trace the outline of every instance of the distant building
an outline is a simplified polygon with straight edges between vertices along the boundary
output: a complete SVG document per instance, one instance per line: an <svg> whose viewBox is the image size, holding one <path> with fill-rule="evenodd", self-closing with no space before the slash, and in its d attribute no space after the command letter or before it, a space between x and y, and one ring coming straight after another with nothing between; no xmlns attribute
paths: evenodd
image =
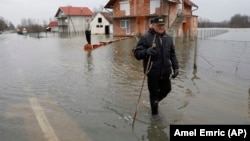
<svg viewBox="0 0 250 141"><path fill-rule="evenodd" d="M58 32L58 22L56 21L51 21L48 25L46 29L47 31L54 32Z"/></svg>
<svg viewBox="0 0 250 141"><path fill-rule="evenodd" d="M98 12L94 17L91 23L91 33L94 34L113 34L113 13L107 12Z"/></svg>
<svg viewBox="0 0 250 141"><path fill-rule="evenodd" d="M114 22L113 20L114 32L114 36L132 36L135 34L142 34L149 30L150 23L151 19L156 16L161 15L166 19L166 24L168 32L181 31L188 36L195 33L198 27L198 17L193 15L192 16L192 11L198 9L198 6L189 0L109 0L109 1L104 7L104 8L113 10L113 14ZM181 32L176 32L179 33Z"/></svg>
<svg viewBox="0 0 250 141"><path fill-rule="evenodd" d="M60 7L57 11L55 17L57 18L58 26L58 32L61 33L77 34L82 33L85 31L85 26L86 19L91 19L93 14L91 10L87 7L76 7L69 6L65 7Z"/></svg>

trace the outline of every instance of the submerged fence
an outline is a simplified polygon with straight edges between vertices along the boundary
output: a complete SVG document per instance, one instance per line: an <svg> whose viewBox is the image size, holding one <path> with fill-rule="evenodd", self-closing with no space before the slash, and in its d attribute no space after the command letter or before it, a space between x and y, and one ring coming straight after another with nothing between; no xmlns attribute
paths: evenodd
<svg viewBox="0 0 250 141"><path fill-rule="evenodd" d="M197 38L202 39L206 39L220 35L225 33L229 31L225 29L215 29L211 28L213 29L207 29L209 28L204 29L200 28L202 29L198 29Z"/></svg>
<svg viewBox="0 0 250 141"><path fill-rule="evenodd" d="M246 82L249 83L250 81L250 77L249 73L250 69L250 59L249 55L250 51L250 41L246 41L242 42L242 41L220 40L200 40L197 46L199 48L197 53L199 62L199 64L203 64L202 67L200 66L199 72L202 72L207 75L211 77L214 77L218 79L222 79L229 78L234 81L238 80L242 82Z"/></svg>
<svg viewBox="0 0 250 141"><path fill-rule="evenodd" d="M217 79L230 79L230 80L243 82L250 83L250 77L249 73L250 69L250 56L249 58L250 50L250 40L245 40L250 34L250 29L199 29L197 33L197 38L193 41L187 42L186 41L187 45L192 45L194 48L194 69L199 68L199 73L202 73L210 77L214 77ZM216 36L223 34L229 32L230 36L226 36L226 38L221 38L219 36L217 40ZM181 41L180 37L178 40Z"/></svg>
<svg viewBox="0 0 250 141"><path fill-rule="evenodd" d="M185 32L182 30L175 30L170 33L171 36L175 38L180 38L182 42L187 41L194 40L195 38L202 39L206 39L220 35L225 33L229 31L225 29L208 28L201 28L197 29L188 30Z"/></svg>

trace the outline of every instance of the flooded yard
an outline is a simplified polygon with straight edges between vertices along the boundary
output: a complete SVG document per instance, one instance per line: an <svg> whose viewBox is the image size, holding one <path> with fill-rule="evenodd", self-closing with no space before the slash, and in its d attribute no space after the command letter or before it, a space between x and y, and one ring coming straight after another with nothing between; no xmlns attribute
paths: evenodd
<svg viewBox="0 0 250 141"><path fill-rule="evenodd" d="M164 123L158 124L151 121L147 87L144 88L135 126L134 133L131 127L132 119L143 80L142 62L135 59L131 51L136 44L136 40L132 38L115 42L87 52L83 48L86 43L85 36L60 37L51 34L46 38L35 38L13 34L0 34L0 41L0 128L0 139L6 141L66 141L71 140L80 141L169 141L169 124L250 124L250 42L248 38L250 34L250 29L229 29L227 33L208 39L201 39L181 42L176 38L175 43L180 66L180 73L178 78L172 80L172 91L167 98L160 103L159 111L163 118ZM92 42L96 43L117 38L110 35L92 35ZM195 64L197 68L193 69Z"/></svg>

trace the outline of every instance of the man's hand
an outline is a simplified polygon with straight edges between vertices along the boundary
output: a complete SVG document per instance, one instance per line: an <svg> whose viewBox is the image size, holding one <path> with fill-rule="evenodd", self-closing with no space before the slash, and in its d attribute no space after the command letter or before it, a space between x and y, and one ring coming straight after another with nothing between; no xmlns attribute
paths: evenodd
<svg viewBox="0 0 250 141"><path fill-rule="evenodd" d="M173 79L176 78L179 73L179 71L180 70L176 69L175 68L174 73L172 76Z"/></svg>
<svg viewBox="0 0 250 141"><path fill-rule="evenodd" d="M147 55L151 55L154 56L158 55L158 54L157 50L153 47L151 47L146 50Z"/></svg>

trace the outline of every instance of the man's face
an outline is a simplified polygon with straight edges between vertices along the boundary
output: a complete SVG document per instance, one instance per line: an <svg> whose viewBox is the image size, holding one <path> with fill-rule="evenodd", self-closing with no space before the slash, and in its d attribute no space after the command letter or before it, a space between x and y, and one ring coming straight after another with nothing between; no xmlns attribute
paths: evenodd
<svg viewBox="0 0 250 141"><path fill-rule="evenodd" d="M154 22L152 26L153 28L157 33L162 34L166 29L165 24L156 24Z"/></svg>

